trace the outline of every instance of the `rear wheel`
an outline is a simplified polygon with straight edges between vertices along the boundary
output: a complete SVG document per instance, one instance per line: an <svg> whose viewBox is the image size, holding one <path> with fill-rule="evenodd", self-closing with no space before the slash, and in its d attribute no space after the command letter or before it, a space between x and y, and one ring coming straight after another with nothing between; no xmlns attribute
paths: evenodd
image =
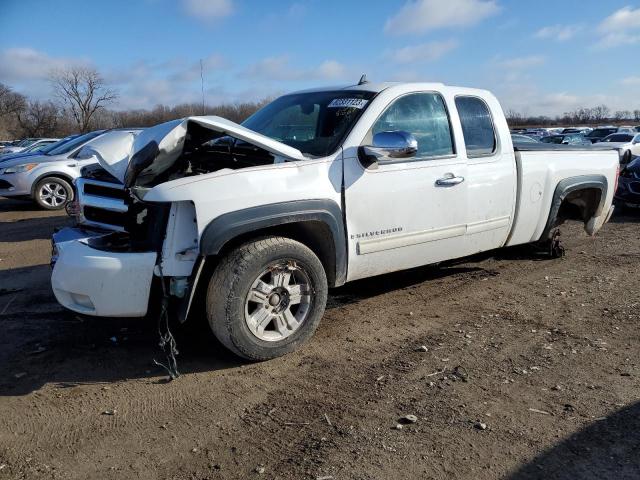
<svg viewBox="0 0 640 480"><path fill-rule="evenodd" d="M324 312L327 296L327 279L321 262L309 248L298 242L284 237L267 237L247 243L235 249L222 259L212 276L208 286L206 302L208 321L214 334L222 344L239 356L252 360L264 360L280 356L292 351L312 336Z"/></svg>
<svg viewBox="0 0 640 480"><path fill-rule="evenodd" d="M35 187L34 196L35 201L43 208L49 210L58 210L63 208L69 201L73 200L73 188L66 180L56 177L48 177L39 181Z"/></svg>

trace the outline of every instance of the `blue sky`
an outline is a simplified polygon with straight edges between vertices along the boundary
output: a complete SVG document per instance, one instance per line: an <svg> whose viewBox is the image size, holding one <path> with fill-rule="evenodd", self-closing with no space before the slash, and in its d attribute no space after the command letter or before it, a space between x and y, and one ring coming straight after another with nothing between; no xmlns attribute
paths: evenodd
<svg viewBox="0 0 640 480"><path fill-rule="evenodd" d="M121 95L115 108L150 108L159 103L174 104L200 100L200 58L204 67L205 100L211 104L257 99L301 88L356 82L363 72L372 80L422 80L488 88L496 93L505 107L532 114L558 114L576 107L604 103L614 109L640 109L640 1L614 0L416 0L344 1L332 0L263 1L251 0L136 0L97 2L74 0L41 1L29 0L2 0L0 23L0 81L29 96L45 100L52 95L46 78L51 70L72 65L93 65Z"/></svg>

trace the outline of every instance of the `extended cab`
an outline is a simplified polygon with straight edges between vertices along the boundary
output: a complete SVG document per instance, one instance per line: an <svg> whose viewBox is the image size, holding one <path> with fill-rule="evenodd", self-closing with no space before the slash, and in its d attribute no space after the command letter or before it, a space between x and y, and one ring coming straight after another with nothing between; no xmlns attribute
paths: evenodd
<svg viewBox="0 0 640 480"><path fill-rule="evenodd" d="M305 91L280 97L239 125L218 117L189 117L142 130L124 156L122 149L95 152L102 166L86 168L78 182L77 227L60 231L54 237L52 286L59 303L76 312L100 316L145 316L153 292L160 292L182 322L194 314L193 302L201 297L208 322L219 341L242 358L268 359L291 351L312 335L324 312L328 289L350 281L461 257L501 247L538 242L550 246L558 226L568 219L582 221L588 234L594 235L610 217L618 172L618 152L539 144L513 145L504 113L495 97L487 91L426 83L378 84L364 83L349 87Z"/></svg>

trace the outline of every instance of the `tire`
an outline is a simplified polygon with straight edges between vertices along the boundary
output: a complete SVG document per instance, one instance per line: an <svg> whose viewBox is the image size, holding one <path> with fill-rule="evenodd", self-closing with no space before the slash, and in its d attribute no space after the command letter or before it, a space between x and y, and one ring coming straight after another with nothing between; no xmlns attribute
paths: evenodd
<svg viewBox="0 0 640 480"><path fill-rule="evenodd" d="M318 257L307 247L301 243L284 237L264 237L241 245L223 257L210 278L206 298L206 313L209 324L216 338L233 353L248 360L261 361L281 356L294 350L313 335L325 310L328 289L325 271Z"/></svg>
<svg viewBox="0 0 640 480"><path fill-rule="evenodd" d="M65 207L67 203L73 200L74 196L74 192L72 186L64 179L57 177L47 177L38 181L34 189L34 193L33 198L40 207L47 210L59 210Z"/></svg>

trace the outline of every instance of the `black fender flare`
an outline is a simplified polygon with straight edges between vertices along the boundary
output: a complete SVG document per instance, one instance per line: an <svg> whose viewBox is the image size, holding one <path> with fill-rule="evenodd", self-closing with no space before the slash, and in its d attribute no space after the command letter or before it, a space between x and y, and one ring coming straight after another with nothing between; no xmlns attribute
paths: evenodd
<svg viewBox="0 0 640 480"><path fill-rule="evenodd" d="M241 235L266 228L287 224L311 221L322 222L328 227L331 233L335 255L335 273L334 287L346 283L347 269L347 250L345 229L342 210L336 202L328 199L314 199L283 202L252 207L224 214L211 221L205 228L201 237L200 246L200 255L205 256L217 255L228 242Z"/></svg>
<svg viewBox="0 0 640 480"><path fill-rule="evenodd" d="M597 189L601 191L600 200L596 210L596 216L602 214L608 191L608 182L606 177L602 175L582 175L580 176L570 177L562 180L558 183L555 189L551 205L549 216L543 233L541 238L547 238L554 225L562 203L569 194L575 191L591 188Z"/></svg>

